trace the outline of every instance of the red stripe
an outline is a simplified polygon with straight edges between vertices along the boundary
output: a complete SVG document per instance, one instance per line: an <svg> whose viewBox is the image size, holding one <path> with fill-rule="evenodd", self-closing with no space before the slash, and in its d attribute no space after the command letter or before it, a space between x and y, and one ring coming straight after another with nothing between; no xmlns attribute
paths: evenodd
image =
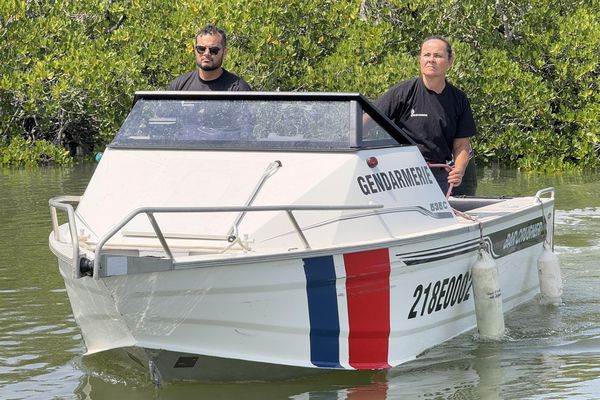
<svg viewBox="0 0 600 400"><path fill-rule="evenodd" d="M369 251L345 254L344 259L346 275L346 290L348 307L349 333L349 362L352 367L358 369L370 369L389 368L388 359L388 346L390 330L390 290L389 286L390 266L388 248Z"/></svg>

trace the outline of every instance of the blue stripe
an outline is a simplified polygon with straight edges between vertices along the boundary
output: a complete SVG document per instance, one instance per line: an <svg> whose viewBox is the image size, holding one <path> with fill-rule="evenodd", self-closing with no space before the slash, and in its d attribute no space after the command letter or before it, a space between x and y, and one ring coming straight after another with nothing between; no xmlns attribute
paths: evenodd
<svg viewBox="0 0 600 400"><path fill-rule="evenodd" d="M339 336L340 330L336 290L336 279L333 259L333 255L303 259L307 285L307 294L309 310L311 361L316 367L341 368L339 360Z"/></svg>

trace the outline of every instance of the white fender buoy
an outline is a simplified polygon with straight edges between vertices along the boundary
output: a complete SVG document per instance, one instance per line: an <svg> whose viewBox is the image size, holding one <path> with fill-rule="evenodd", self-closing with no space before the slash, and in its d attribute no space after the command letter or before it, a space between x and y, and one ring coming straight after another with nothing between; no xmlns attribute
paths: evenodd
<svg viewBox="0 0 600 400"><path fill-rule="evenodd" d="M497 268L491 256L487 251L481 250L477 260L472 267L472 282L478 331L481 339L488 340L500 340L504 336L505 330L501 290Z"/></svg>
<svg viewBox="0 0 600 400"><path fill-rule="evenodd" d="M562 301L563 287L562 279L559 260L557 255L549 249L545 243L544 248L538 260L538 273L541 296L540 302L543 304L560 305Z"/></svg>

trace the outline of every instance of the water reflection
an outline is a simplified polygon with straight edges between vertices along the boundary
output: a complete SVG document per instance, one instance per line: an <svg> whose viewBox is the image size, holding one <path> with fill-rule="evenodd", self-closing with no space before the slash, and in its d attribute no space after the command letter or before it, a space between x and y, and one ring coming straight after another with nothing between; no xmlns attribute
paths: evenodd
<svg viewBox="0 0 600 400"><path fill-rule="evenodd" d="M250 399L337 400L371 400L427 398L438 399L490 400L528 398L545 398L552 393L552 398L575 398L574 393L583 392L583 398L592 399L598 388L598 372L600 368L600 360L597 356L600 343L596 337L592 353L572 355L571 349L563 348L556 352L545 348L522 349L520 345L513 349L512 342L493 343L487 342L475 343L468 334L466 340L460 339L448 345L453 351L462 350L461 356L456 358L448 357L451 353L445 345L435 349L421 360L387 371L351 374L332 373L310 378L290 381L225 384L189 383L173 383L157 388L143 380L138 380L124 371L124 375L119 376L87 371L80 376L78 385L74 392L77 399L101 399L121 396L128 399L178 399L195 398L218 399Z"/></svg>
<svg viewBox="0 0 600 400"><path fill-rule="evenodd" d="M155 387L147 382L131 385L129 380L116 382L112 381L110 377L93 374L82 375L78 386L75 391L78 399L94 399L115 398L119 396L129 399L145 399L152 398L164 400L169 399L201 398L212 399L245 399L249 400L280 399L326 399L383 400L387 399L387 390L388 384L385 378L385 372L369 372L343 373L333 372L309 378L293 380L272 382L252 382L227 384L213 383L168 383L159 388Z"/></svg>

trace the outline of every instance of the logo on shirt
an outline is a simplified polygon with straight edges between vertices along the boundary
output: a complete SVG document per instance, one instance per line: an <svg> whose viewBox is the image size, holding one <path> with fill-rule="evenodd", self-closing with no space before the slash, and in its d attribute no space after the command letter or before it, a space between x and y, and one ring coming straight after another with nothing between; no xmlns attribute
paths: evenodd
<svg viewBox="0 0 600 400"><path fill-rule="evenodd" d="M428 117L428 114L417 113L416 114L414 109L411 109L410 117L412 118L413 117Z"/></svg>

